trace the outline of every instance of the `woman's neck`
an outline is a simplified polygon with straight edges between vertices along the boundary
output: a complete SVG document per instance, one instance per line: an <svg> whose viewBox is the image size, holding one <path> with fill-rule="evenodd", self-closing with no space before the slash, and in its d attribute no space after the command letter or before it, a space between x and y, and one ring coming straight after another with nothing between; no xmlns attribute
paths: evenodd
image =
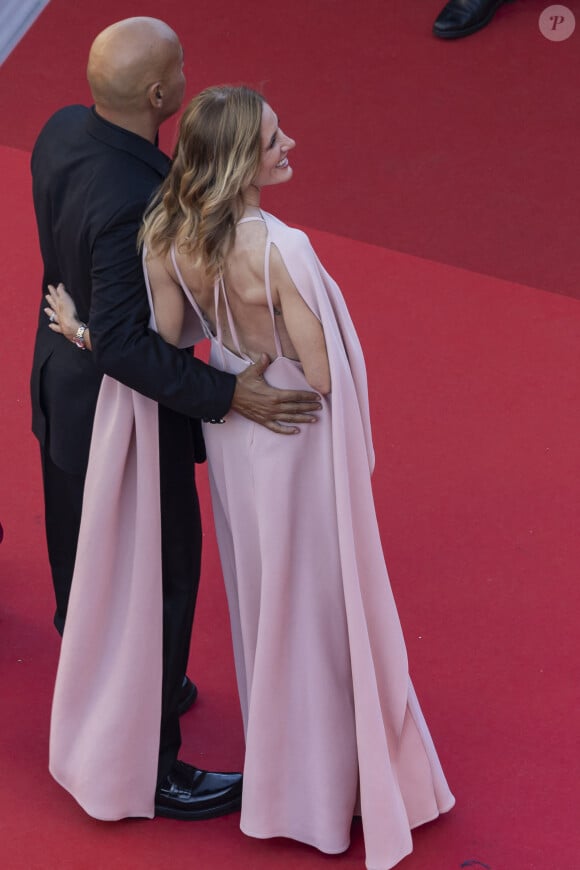
<svg viewBox="0 0 580 870"><path fill-rule="evenodd" d="M261 189L251 183L249 186L244 192L243 196L245 208L260 208L260 201Z"/></svg>

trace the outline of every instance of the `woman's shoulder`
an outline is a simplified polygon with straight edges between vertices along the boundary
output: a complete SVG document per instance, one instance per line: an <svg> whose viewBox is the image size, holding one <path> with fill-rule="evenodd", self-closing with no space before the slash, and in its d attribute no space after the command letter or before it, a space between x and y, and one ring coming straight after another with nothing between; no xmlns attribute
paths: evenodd
<svg viewBox="0 0 580 870"><path fill-rule="evenodd" d="M275 216L266 212L263 212L271 240L280 250L283 256L285 254L311 253L313 249L308 236L305 232L297 228L289 226Z"/></svg>

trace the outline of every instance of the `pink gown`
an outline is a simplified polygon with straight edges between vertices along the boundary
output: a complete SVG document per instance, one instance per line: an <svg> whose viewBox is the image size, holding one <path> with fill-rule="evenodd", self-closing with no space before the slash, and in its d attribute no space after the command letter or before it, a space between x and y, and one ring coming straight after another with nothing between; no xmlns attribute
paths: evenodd
<svg viewBox="0 0 580 870"><path fill-rule="evenodd" d="M241 827L245 834L262 838L280 836L294 838L330 854L347 850L353 813L362 815L368 870L388 870L412 850L411 829L449 810L454 803L409 677L405 646L382 552L371 489L373 461L365 367L360 345L339 288L324 270L305 235L264 212L267 234L265 257L266 289L277 353L265 376L273 386L310 390L299 363L282 356L269 287L269 248L275 243L298 290L323 325L331 369L332 391L324 400L317 424L303 426L300 434L284 438L235 413L228 414L224 425L204 425L214 516L229 606L238 684L246 738ZM223 282L215 286L215 310L221 292L237 353L223 346L219 321L214 338L177 269L184 291L199 315L212 346L210 362L215 367L239 374L251 361L241 353Z"/></svg>
<svg viewBox="0 0 580 870"><path fill-rule="evenodd" d="M339 289L319 263L306 236L264 213L268 233L265 257L266 277L271 243L276 245L297 288L324 327L333 386L315 425L303 426L300 436L282 437L231 412L224 425L205 426L215 520L229 604L237 674L246 738L241 830L254 837L287 836L334 854L347 849L353 813L362 814L367 870L388 870L412 850L411 829L450 809L454 803L408 675L405 647L383 557L370 484L373 462L365 368L359 342ZM161 586L157 404L105 376L95 417L76 564L53 701L50 742L50 771L89 814L101 820L153 815L161 705ZM220 332L213 338L186 285L182 286L191 303L182 346L188 346L201 335L200 322L212 343L211 360L215 366L239 373L250 361L222 346ZM269 382L282 387L309 388L299 364L282 356L270 303L278 356L266 372Z"/></svg>

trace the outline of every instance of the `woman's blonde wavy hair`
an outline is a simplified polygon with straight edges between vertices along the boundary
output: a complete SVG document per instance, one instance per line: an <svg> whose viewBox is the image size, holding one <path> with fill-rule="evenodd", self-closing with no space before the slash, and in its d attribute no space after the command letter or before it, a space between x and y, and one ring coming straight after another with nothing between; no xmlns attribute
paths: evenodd
<svg viewBox="0 0 580 870"><path fill-rule="evenodd" d="M248 87L218 86L206 89L190 102L180 121L178 141L174 152L171 170L146 213L139 237L139 244L145 243L150 251L157 255L166 254L177 239L179 251L192 256L205 270L209 278L214 279L223 267L225 258L234 241L236 224L244 211L243 193L258 173L261 156L261 123L264 98Z"/></svg>

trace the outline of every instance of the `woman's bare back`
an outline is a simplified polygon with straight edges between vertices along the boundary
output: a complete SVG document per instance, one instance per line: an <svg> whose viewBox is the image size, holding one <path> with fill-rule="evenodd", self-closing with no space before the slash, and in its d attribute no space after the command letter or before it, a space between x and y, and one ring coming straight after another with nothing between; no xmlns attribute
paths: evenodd
<svg viewBox="0 0 580 870"><path fill-rule="evenodd" d="M277 352L266 290L265 263L267 232L265 222L259 218L245 221L237 226L234 246L227 256L223 277L225 290L241 351L255 362L263 352L275 359ZM315 389L326 394L330 389L330 381L324 336L320 322L302 298L292 280L276 247L271 245L268 266L274 315L283 357L301 361L307 379ZM213 282L209 283L203 270L187 254L179 252L179 244L175 245L176 262L183 278L215 335L217 325ZM217 315L222 332L223 343L232 353L237 353L236 342L231 333L223 296L220 292ZM175 282L180 283L169 256L164 264Z"/></svg>

